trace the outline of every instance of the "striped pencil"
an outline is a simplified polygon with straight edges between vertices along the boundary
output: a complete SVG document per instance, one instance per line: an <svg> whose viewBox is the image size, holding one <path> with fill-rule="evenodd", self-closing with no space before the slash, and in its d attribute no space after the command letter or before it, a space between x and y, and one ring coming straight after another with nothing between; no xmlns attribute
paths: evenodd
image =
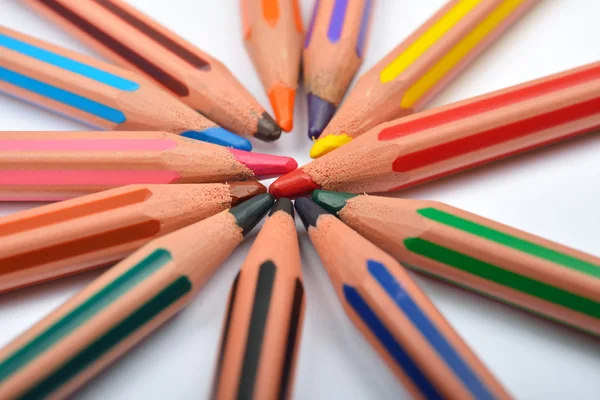
<svg viewBox="0 0 600 400"><path fill-rule="evenodd" d="M154 238L159 237L196 222L207 218L241 202L266 191L264 185L254 182L223 184L155 185L132 185L15 213L0 219L0 292L7 291L66 276L113 263L125 257Z"/></svg>
<svg viewBox="0 0 600 400"><path fill-rule="evenodd" d="M600 126L600 62L585 66L457 103L420 113L378 126L347 145L280 178L271 185L270 191L277 196L295 197L318 188L355 193L395 191L547 145L597 130Z"/></svg>
<svg viewBox="0 0 600 400"><path fill-rule="evenodd" d="M76 1L54 0L28 0L28 4L50 18L112 60L126 67L131 68L153 80L191 107L230 131L268 141L276 140L281 135L281 130L276 123L224 65L122 0L84 0Z"/></svg>
<svg viewBox="0 0 600 400"><path fill-rule="evenodd" d="M299 248L291 200L279 199L274 206L233 283L224 327L214 390L213 399L285 399L290 397L302 327L305 306Z"/></svg>
<svg viewBox="0 0 600 400"><path fill-rule="evenodd" d="M251 180L268 178L289 172L298 166L292 158L240 151L210 144L163 132L1 132L0 137L0 201L57 201L128 184L207 183Z"/></svg>
<svg viewBox="0 0 600 400"><path fill-rule="evenodd" d="M600 259L592 256L444 204L436 202L361 195L357 196L342 193L315 191L313 198L324 207L335 213L347 224L407 266L475 291L593 334L600 336Z"/></svg>
<svg viewBox="0 0 600 400"><path fill-rule="evenodd" d="M374 0L317 0L314 7L312 19L305 39L303 57L304 86L307 94L309 121L309 129L308 134L310 138L317 138L328 124L362 62L368 34Z"/></svg>
<svg viewBox="0 0 600 400"><path fill-rule="evenodd" d="M510 399L509 395L497 381L400 265L390 256L362 237L308 198L301 198L296 201L296 208L328 273L346 313L395 374L400 378L414 398L434 399Z"/></svg>
<svg viewBox="0 0 600 400"><path fill-rule="evenodd" d="M133 72L51 44L0 26L0 91L83 122L99 129L140 131L149 130L165 131L200 140L249 151L252 147L249 141L218 126L142 76Z"/></svg>
<svg viewBox="0 0 600 400"><path fill-rule="evenodd" d="M82 291L0 351L0 399L66 398L183 308L204 285L272 205L273 199L267 194L262 194L235 207L170 234L154 240L108 271Z"/></svg>
<svg viewBox="0 0 600 400"><path fill-rule="evenodd" d="M284 131L288 132L292 130L295 98L301 59L303 27L298 0L240 0L244 39L246 47L267 93L278 124Z"/></svg>
<svg viewBox="0 0 600 400"><path fill-rule="evenodd" d="M317 158L349 142L378 125L410 114L420 109L447 85L458 74L474 60L486 48L534 5L539 0L451 0L410 36L360 78L357 84L311 150L310 157Z"/></svg>

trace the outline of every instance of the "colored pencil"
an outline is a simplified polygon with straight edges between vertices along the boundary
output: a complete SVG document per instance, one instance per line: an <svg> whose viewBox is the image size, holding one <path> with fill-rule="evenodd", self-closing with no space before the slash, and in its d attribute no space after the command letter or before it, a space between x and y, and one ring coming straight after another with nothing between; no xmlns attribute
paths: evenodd
<svg viewBox="0 0 600 400"><path fill-rule="evenodd" d="M305 306L299 248L291 200L279 199L275 204L232 285L227 314L225 318L213 395L213 399L285 399L291 397L295 367L302 329Z"/></svg>
<svg viewBox="0 0 600 400"><path fill-rule="evenodd" d="M447 3L425 23L360 78L358 82L311 150L310 157L317 158L347 143L380 124L409 115L419 110L438 93L500 36L539 0L452 0Z"/></svg>
<svg viewBox="0 0 600 400"><path fill-rule="evenodd" d="M257 181L225 184L151 185L132 185L23 211L0 218L0 292L6 291L66 276L113 263L125 257L151 240L211 216L252 197L266 192L266 188Z"/></svg>
<svg viewBox="0 0 600 400"><path fill-rule="evenodd" d="M283 174L297 167L296 160L286 157L247 152L206 143L163 132L0 132L0 201L57 201L128 184L209 183L263 179Z"/></svg>
<svg viewBox="0 0 600 400"><path fill-rule="evenodd" d="M336 214L347 224L407 266L493 298L596 335L600 335L600 259L584 253L438 202L361 195L316 191L312 196L317 202Z"/></svg>
<svg viewBox="0 0 600 400"><path fill-rule="evenodd" d="M113 61L147 76L191 107L230 131L268 141L277 140L281 134L281 129L262 107L223 64L125 2L120 0L84 0L76 1L54 0L29 0L28 4L42 13Z"/></svg>
<svg viewBox="0 0 600 400"><path fill-rule="evenodd" d="M51 44L0 26L0 91L75 119L97 128L111 130L152 130L165 131L200 140L249 151L252 147L249 141L218 126L139 74Z"/></svg>
<svg viewBox="0 0 600 400"><path fill-rule="evenodd" d="M502 90L428 111L380 125L343 147L280 178L270 186L271 193L285 197L295 197L319 188L354 193L395 191L547 145L597 130L600 126L600 62L585 66Z"/></svg>
<svg viewBox="0 0 600 400"><path fill-rule="evenodd" d="M362 63L367 40L374 0L317 0L314 7L312 19L305 39L303 57L304 86L307 95L309 122L308 134L310 138L317 138L325 128L331 119L348 88L355 74Z"/></svg>
<svg viewBox="0 0 600 400"><path fill-rule="evenodd" d="M82 291L0 351L0 398L66 398L183 308L204 285L253 227L257 224L273 203L269 194L262 194L219 214L152 241L98 278Z"/></svg>
<svg viewBox="0 0 600 400"><path fill-rule="evenodd" d="M346 313L394 373L404 384L414 398L434 399L510 399L509 395L455 331L402 267L389 255L374 245L308 198L299 198L295 206L322 261Z"/></svg>
<svg viewBox="0 0 600 400"><path fill-rule="evenodd" d="M303 25L298 0L240 0L243 30L245 45L267 93L278 124L284 131L288 132L292 130L295 98L299 72L302 47Z"/></svg>

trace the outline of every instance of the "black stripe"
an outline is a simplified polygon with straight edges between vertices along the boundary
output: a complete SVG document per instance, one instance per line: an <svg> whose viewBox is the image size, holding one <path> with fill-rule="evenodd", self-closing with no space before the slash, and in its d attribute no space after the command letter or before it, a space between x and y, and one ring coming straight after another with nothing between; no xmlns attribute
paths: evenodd
<svg viewBox="0 0 600 400"><path fill-rule="evenodd" d="M246 347L238 390L237 399L250 399L254 398L253 394L265 331L276 272L276 267L274 263L270 261L266 261L261 265L257 282L253 306Z"/></svg>
<svg viewBox="0 0 600 400"><path fill-rule="evenodd" d="M294 357L298 334L302 321L301 322L302 315L304 291L302 283L297 277L294 292L294 297L291 312L286 349L280 387L279 399L283 400L287 398L291 377L291 372L295 362Z"/></svg>

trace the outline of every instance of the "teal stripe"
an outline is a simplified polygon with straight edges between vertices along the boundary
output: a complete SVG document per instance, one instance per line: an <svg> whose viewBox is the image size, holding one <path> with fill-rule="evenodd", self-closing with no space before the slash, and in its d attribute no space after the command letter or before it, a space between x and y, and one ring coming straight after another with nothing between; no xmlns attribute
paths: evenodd
<svg viewBox="0 0 600 400"><path fill-rule="evenodd" d="M167 250L157 249L137 264L100 290L22 347L0 363L0 383L24 367L92 318L113 303L155 272L172 260L171 254Z"/></svg>
<svg viewBox="0 0 600 400"><path fill-rule="evenodd" d="M528 254L563 266L596 278L600 278L600 266L554 250L482 225L448 213L434 208L424 208L416 211L421 215L432 220L478 236Z"/></svg>
<svg viewBox="0 0 600 400"><path fill-rule="evenodd" d="M21 400L33 400L47 397L87 368L141 328L166 309L187 294L192 288L191 282L185 277L180 277L164 289L125 319L79 353L42 381L21 396Z"/></svg>
<svg viewBox="0 0 600 400"><path fill-rule="evenodd" d="M135 91L139 89L139 84L137 83L82 63L32 45L0 33L0 46L52 65L80 75L120 90L129 91Z"/></svg>

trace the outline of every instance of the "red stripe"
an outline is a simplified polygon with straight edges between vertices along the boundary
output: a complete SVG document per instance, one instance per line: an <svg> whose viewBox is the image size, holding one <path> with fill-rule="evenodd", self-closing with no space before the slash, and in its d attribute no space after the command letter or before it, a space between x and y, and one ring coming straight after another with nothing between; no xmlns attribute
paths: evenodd
<svg viewBox="0 0 600 400"><path fill-rule="evenodd" d="M516 103L521 102L557 91L565 89L600 78L600 64L592 67L553 79L530 85L501 94L468 103L419 118L383 129L378 135L378 139L384 141L415 133L447 124L487 112Z"/></svg>
<svg viewBox="0 0 600 400"><path fill-rule="evenodd" d="M600 98L596 98L584 102L519 121L475 134L463 138L398 157L393 163L392 168L394 172L406 172L449 159L487 148L499 144L524 137L548 129L600 113Z"/></svg>

